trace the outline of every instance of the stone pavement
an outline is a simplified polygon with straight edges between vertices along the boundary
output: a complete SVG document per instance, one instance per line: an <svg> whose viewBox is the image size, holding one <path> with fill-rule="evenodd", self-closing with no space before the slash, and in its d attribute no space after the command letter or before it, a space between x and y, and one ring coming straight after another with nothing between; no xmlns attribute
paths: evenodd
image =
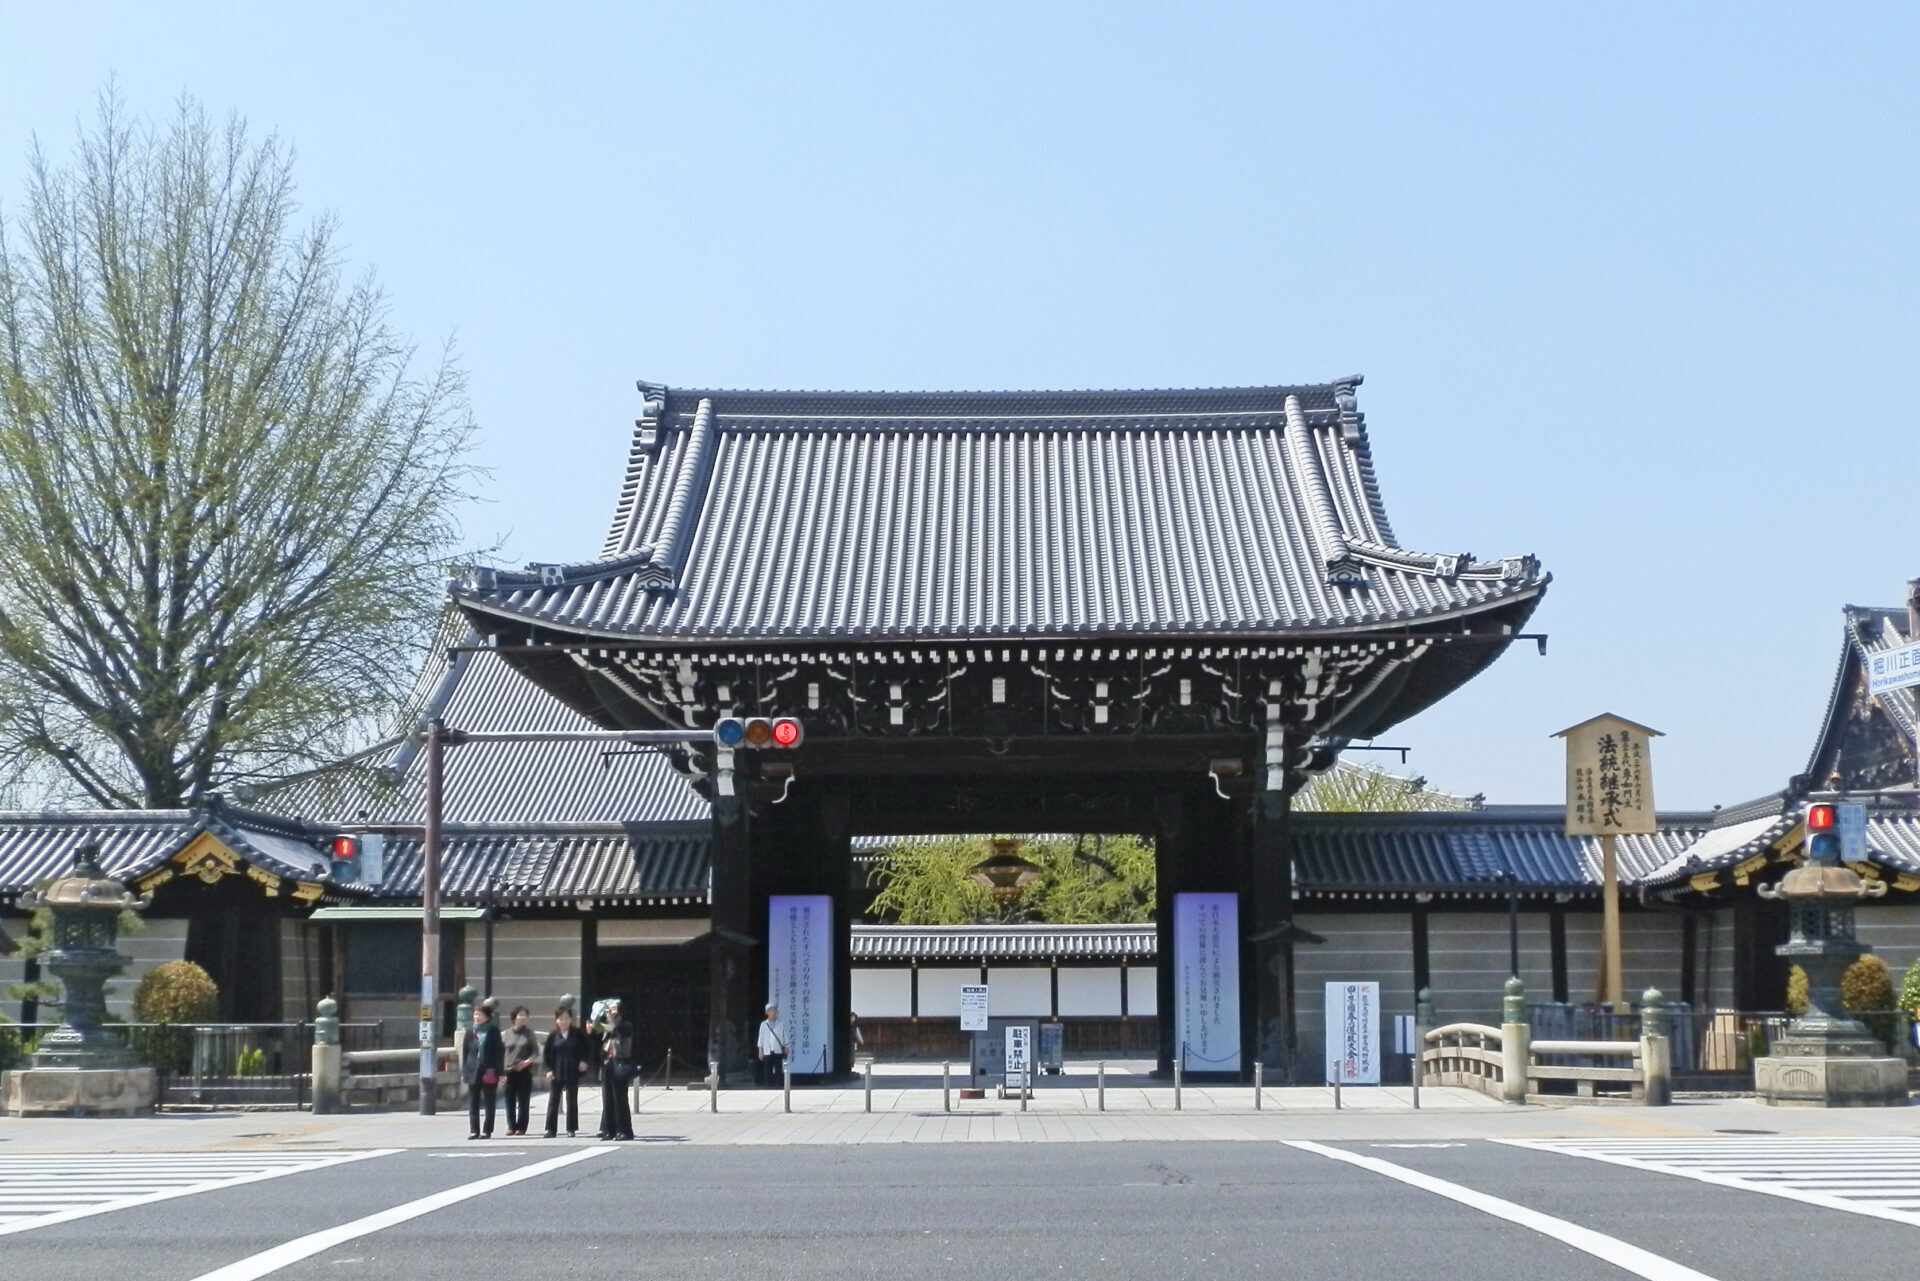
<svg viewBox="0 0 1920 1281"><path fill-rule="evenodd" d="M1468 1090L1425 1088L1415 1111L1409 1087L1356 1087L1343 1090L1340 1111L1327 1088L1268 1088L1257 1111L1248 1086L1185 1086L1177 1111L1172 1085L1123 1068L1109 1068L1105 1111L1100 1110L1092 1075L1070 1064L1069 1075L1039 1080L1024 1112L1017 1097L960 1100L956 1076L952 1113L943 1112L938 1065L889 1066L875 1078L870 1113L861 1085L794 1089L790 1114L779 1090L722 1089L716 1114L702 1089L641 1087L633 1123L642 1142L709 1145L882 1143L1361 1140L1428 1144L1499 1138L1533 1139L1709 1136L1719 1134L1920 1135L1920 1108L1839 1110L1769 1108L1749 1098L1682 1100L1664 1109L1622 1104L1510 1107ZM179 1152L223 1150L441 1147L467 1143L465 1108L443 1108L440 1115L364 1112L318 1117L302 1112L173 1112L138 1120L0 1119L0 1154L43 1152ZM562 1150L569 1141L541 1139L545 1098L535 1097L534 1137L511 1140L515 1148ZM581 1090L582 1142L591 1142L599 1111L598 1090Z"/></svg>

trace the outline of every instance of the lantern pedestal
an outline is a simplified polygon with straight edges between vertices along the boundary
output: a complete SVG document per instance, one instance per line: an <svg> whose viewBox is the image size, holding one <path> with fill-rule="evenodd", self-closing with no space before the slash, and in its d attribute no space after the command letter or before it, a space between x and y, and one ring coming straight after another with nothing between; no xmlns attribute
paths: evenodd
<svg viewBox="0 0 1920 1281"><path fill-rule="evenodd" d="M101 1068L37 1067L5 1074L4 1094L0 1096L0 1110L10 1117L128 1117L152 1114L158 1092L154 1069L143 1067Z"/></svg>

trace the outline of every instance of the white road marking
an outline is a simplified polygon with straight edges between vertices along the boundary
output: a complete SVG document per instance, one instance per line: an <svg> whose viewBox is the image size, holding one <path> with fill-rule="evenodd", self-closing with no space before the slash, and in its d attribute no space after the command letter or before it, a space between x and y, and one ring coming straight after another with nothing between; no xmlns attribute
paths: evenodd
<svg viewBox="0 0 1920 1281"><path fill-rule="evenodd" d="M498 1189L594 1157L606 1155L609 1148L588 1148L423 1197L340 1225L304 1236L201 1275L193 1281L251 1281L339 1245Z"/></svg>
<svg viewBox="0 0 1920 1281"><path fill-rule="evenodd" d="M1705 1274L1610 1236L1497 1197L1390 1162L1307 1141L1287 1141L1288 1146L1345 1162L1446 1198L1553 1238L1649 1281L1715 1281Z"/></svg>
<svg viewBox="0 0 1920 1281"><path fill-rule="evenodd" d="M1638 1170L1672 1175L1724 1187L1776 1196L1815 1206L1920 1226L1920 1139L1905 1137L1830 1138L1790 1136L1639 1140L1499 1140L1507 1145L1594 1160Z"/></svg>
<svg viewBox="0 0 1920 1281"><path fill-rule="evenodd" d="M82 1218L184 1196L217 1190L391 1154L395 1149L326 1153L221 1153L0 1156L0 1236L29 1231Z"/></svg>

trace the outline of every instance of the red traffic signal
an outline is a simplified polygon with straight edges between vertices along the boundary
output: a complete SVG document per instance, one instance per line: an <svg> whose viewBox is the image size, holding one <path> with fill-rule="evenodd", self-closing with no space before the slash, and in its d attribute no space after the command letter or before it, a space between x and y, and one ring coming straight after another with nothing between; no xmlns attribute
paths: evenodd
<svg viewBox="0 0 1920 1281"><path fill-rule="evenodd" d="M713 730L716 743L723 747L792 749L799 746L805 737L802 723L796 718L787 717L771 718L746 718L726 717L717 722Z"/></svg>
<svg viewBox="0 0 1920 1281"><path fill-rule="evenodd" d="M333 838L331 846L333 860L337 862L350 863L357 861L361 848L359 838L351 835L338 835Z"/></svg>
<svg viewBox="0 0 1920 1281"><path fill-rule="evenodd" d="M1818 803L1809 806L1806 815L1806 826L1809 833L1830 831L1836 828L1836 810L1832 804Z"/></svg>

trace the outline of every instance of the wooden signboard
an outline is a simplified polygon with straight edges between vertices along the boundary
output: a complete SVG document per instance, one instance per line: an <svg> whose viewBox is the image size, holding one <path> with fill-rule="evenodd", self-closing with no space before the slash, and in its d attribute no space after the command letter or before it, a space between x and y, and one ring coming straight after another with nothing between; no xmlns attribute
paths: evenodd
<svg viewBox="0 0 1920 1281"><path fill-rule="evenodd" d="M1651 834L1657 830L1649 752L1650 740L1661 732L1611 714L1603 714L1558 732L1567 744L1567 782L1565 830L1570 837L1599 835L1602 849L1603 917L1602 952L1595 997L1610 1002L1617 1011L1624 1008L1616 838L1620 834Z"/></svg>

